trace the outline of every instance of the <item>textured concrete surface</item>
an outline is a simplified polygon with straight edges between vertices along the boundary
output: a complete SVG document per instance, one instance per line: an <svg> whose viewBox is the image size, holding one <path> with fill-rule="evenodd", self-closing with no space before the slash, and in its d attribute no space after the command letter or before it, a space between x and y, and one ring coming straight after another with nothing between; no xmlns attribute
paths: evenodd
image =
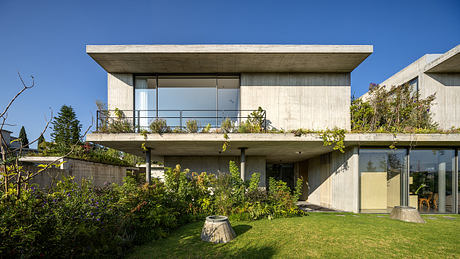
<svg viewBox="0 0 460 259"><path fill-rule="evenodd" d="M133 74L124 74L108 73L107 81L108 91L108 97L107 102L109 110L115 110L115 108L122 110L133 110L134 106L133 105ZM125 114L128 116L132 116L132 114Z"/></svg>
<svg viewBox="0 0 460 259"><path fill-rule="evenodd" d="M310 159L308 163L308 179L309 189L308 202L315 205L343 211L359 212L358 203L358 191L359 189L357 176L358 172L357 168L358 164L358 152L357 148L348 148L344 154L337 151L333 152Z"/></svg>
<svg viewBox="0 0 460 259"><path fill-rule="evenodd" d="M64 162L59 169L54 169L42 174L31 182L37 183L42 186L44 185L49 186L50 183L62 179L62 176L73 176L75 181L80 182L83 178L92 180L92 184L96 186L101 186L112 183L123 184L123 179L126 175L127 167L118 166L92 162L68 158L64 158L60 159L57 157L23 157L20 161L39 164L52 162L58 160L57 164L64 160Z"/></svg>
<svg viewBox="0 0 460 259"><path fill-rule="evenodd" d="M140 134L135 133L121 134L113 134L93 133L86 136L86 140L123 151L143 156L141 145L145 141L147 147L152 148L152 155L165 156L194 156L198 154L202 156L231 156L236 157L240 155L239 147L247 147L246 154L250 156L264 156L268 162L293 162L302 161L318 155L330 152L333 148L323 146L323 140L315 133L303 135L297 138L293 133L280 134L274 133L248 134L228 134L230 145L225 153L220 151L225 140L223 134L206 133L186 134L177 134L173 133L163 134L147 134L147 140ZM388 134L369 133L371 134L346 134L345 143L346 147L357 146L378 146L387 147L396 141L397 145L426 146L460 146L460 134L399 134L395 136Z"/></svg>
<svg viewBox="0 0 460 259"><path fill-rule="evenodd" d="M229 242L235 238L236 234L231 225L227 217L225 216L208 216L206 220L202 229L201 238L203 241L215 243L225 243ZM217 218L219 220L213 220L213 218Z"/></svg>
<svg viewBox="0 0 460 259"><path fill-rule="evenodd" d="M426 66L426 72L435 73L460 73L460 45L457 45L457 46L453 48L439 57L439 58L433 61Z"/></svg>
<svg viewBox="0 0 460 259"><path fill-rule="evenodd" d="M351 96L350 81L350 73L243 73L241 76L240 97L242 110L256 110L259 106L266 110L269 126L278 129L283 129L288 130L302 128L316 130L339 128L350 129L350 100ZM247 117L248 112L242 114Z"/></svg>
<svg viewBox="0 0 460 259"><path fill-rule="evenodd" d="M86 50L91 57L108 72L119 73L230 73L253 72L350 72L373 52L373 45L87 45Z"/></svg>
<svg viewBox="0 0 460 259"><path fill-rule="evenodd" d="M390 217L392 219L401 220L401 221L417 223L425 223L425 221L420 215L417 209L412 207L395 206L391 212Z"/></svg>

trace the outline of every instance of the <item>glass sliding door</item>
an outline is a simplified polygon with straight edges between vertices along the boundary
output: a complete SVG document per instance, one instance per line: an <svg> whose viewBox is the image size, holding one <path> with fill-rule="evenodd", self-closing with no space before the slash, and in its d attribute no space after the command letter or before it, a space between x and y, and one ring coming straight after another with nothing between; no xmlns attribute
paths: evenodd
<svg viewBox="0 0 460 259"><path fill-rule="evenodd" d="M416 206L421 213L446 213L453 212L454 198L452 186L453 184L453 170L455 167L455 150L417 149L410 152L410 171L409 184L410 198L414 200L413 203L417 202Z"/></svg>
<svg viewBox="0 0 460 259"><path fill-rule="evenodd" d="M361 212L380 213L384 213L391 212L392 208L401 204L401 178L403 177L406 166L406 149L400 149L395 150L389 149L360 149L359 156L359 168L360 190L360 208Z"/></svg>
<svg viewBox="0 0 460 259"><path fill-rule="evenodd" d="M134 115L136 119L135 123L139 128L141 130L147 130L150 124L154 119L156 111L156 92L157 88L156 81L156 77L136 77L135 82L135 113Z"/></svg>

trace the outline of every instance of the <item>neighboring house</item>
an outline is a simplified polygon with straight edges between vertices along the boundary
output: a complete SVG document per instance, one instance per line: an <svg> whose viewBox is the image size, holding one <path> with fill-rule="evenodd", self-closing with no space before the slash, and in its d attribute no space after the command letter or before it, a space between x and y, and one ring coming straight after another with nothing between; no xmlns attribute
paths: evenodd
<svg viewBox="0 0 460 259"><path fill-rule="evenodd" d="M87 52L108 74L108 108L123 110L125 117L134 127L133 132L112 134L97 132L88 135L86 140L134 154L147 156L147 172L151 172L150 161L158 161L166 167L173 167L177 164L196 172L228 173L228 164L231 159L240 164L242 179L249 179L254 171L261 174L261 186L266 188L268 177L284 180L292 187L296 178L301 177L309 184L304 189L304 197L314 204L340 210L358 212L389 212L395 205L411 205L419 208L421 212L440 213L458 213L458 151L460 136L455 134L345 134L345 152L333 151L332 146L324 146L317 132L297 136L290 131L302 128L316 131L337 128L350 130L351 72L372 53L374 47L366 45L117 45L88 45ZM171 128L184 127L189 120L197 120L200 129L209 124L216 131L227 117L238 126L258 107L262 107L267 129L266 133L188 133L140 134L157 118L165 119ZM110 120L120 119L120 112L110 112ZM390 144L396 144L397 149L389 149ZM223 143L230 145L223 151ZM267 133L275 128L277 133Z"/></svg>
<svg viewBox="0 0 460 259"><path fill-rule="evenodd" d="M413 86L414 91L419 91L421 97L425 98L430 95L436 93L436 99L432 108L433 120L438 123L441 129L460 128L460 44L447 52L442 54L427 54L417 60L392 76L380 84L388 87L395 86L407 83Z"/></svg>
<svg viewBox="0 0 460 259"><path fill-rule="evenodd" d="M1 135L2 135L7 147L11 149L15 149L20 147L20 142L18 141L12 141L18 138L11 135L12 132L4 129L1 130Z"/></svg>

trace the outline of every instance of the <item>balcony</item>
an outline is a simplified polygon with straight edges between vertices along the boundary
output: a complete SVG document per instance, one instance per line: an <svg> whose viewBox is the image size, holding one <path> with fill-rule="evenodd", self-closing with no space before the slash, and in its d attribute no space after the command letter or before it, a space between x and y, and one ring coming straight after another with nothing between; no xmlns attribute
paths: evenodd
<svg viewBox="0 0 460 259"><path fill-rule="evenodd" d="M244 133L257 132L267 132L267 126L266 111L260 108L256 110L160 110L97 110L96 131L100 133L131 133L152 132L151 127L152 123L159 123L165 128L165 132L182 133L214 132L221 133L240 132Z"/></svg>

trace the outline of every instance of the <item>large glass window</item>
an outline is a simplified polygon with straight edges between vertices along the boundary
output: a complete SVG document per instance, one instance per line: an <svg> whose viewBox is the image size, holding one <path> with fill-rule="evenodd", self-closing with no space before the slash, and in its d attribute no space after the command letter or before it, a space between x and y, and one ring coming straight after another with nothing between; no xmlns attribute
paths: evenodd
<svg viewBox="0 0 460 259"><path fill-rule="evenodd" d="M410 205L418 208L420 212L427 213L442 213L453 212L454 199L452 186L454 177L452 173L455 166L455 150L419 149L410 151L410 175L409 179Z"/></svg>
<svg viewBox="0 0 460 259"><path fill-rule="evenodd" d="M153 120L157 118L165 119L168 126L173 128L184 127L189 120L196 120L199 128L206 127L209 123L213 128L220 127L221 122L227 117L236 122L239 115L239 76L218 76L196 75L185 76L179 75L172 76L168 75L157 76L136 76L135 99L135 110L136 122L141 128L148 127Z"/></svg>
<svg viewBox="0 0 460 259"><path fill-rule="evenodd" d="M360 189L361 212L382 213L390 212L394 206L399 206L401 201L401 181L406 163L406 149L400 149L394 150L390 149L360 149L359 157Z"/></svg>
<svg viewBox="0 0 460 259"><path fill-rule="evenodd" d="M156 77L136 77L135 82L135 115L136 119L135 124L141 129L147 129L150 124L155 117L156 103Z"/></svg>
<svg viewBox="0 0 460 259"><path fill-rule="evenodd" d="M239 79L232 77L228 77L226 78L220 78L218 81L218 96L217 100L219 113L219 119L218 123L220 124L224 119L228 118L238 124L239 108Z"/></svg>
<svg viewBox="0 0 460 259"><path fill-rule="evenodd" d="M174 127L184 126L188 120L196 120L199 127L204 127L209 123L216 126L216 116L217 104L216 100L217 90L216 86L217 82L215 77L196 76L192 77L174 76L159 76L159 99L158 103L159 117L164 118L169 126Z"/></svg>

